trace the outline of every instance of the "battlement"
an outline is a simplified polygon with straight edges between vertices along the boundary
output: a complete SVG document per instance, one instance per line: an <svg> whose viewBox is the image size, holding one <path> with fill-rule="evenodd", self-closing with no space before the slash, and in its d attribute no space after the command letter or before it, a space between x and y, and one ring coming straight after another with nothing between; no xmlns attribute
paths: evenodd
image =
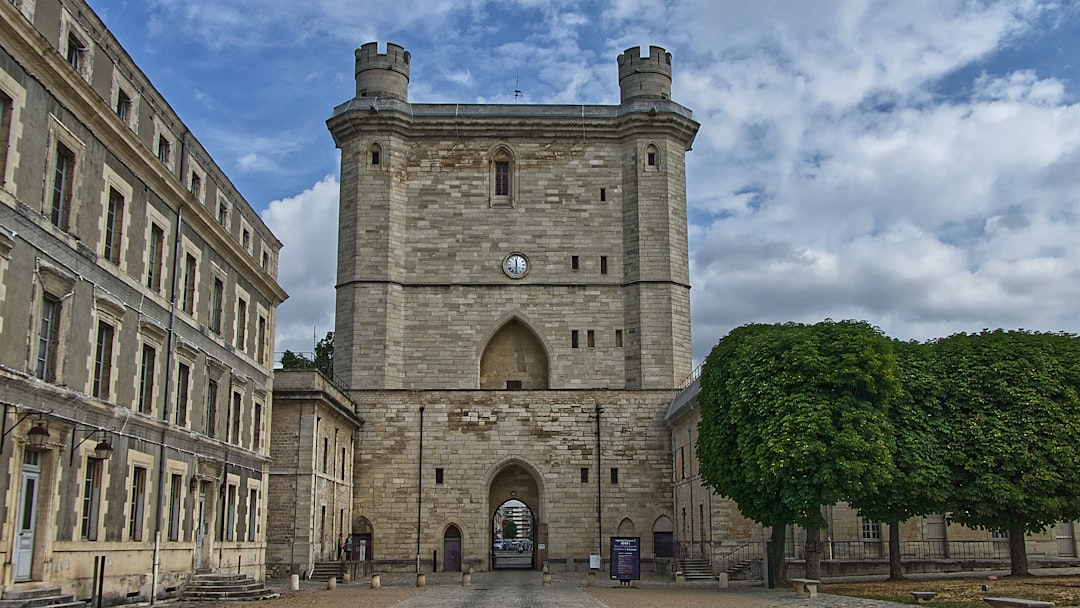
<svg viewBox="0 0 1080 608"><path fill-rule="evenodd" d="M355 51L356 97L388 97L407 101L407 91L409 79L411 54L398 44L387 43L385 53L378 53L378 42L368 42Z"/></svg>
<svg viewBox="0 0 1080 608"><path fill-rule="evenodd" d="M671 63L672 57L664 48L650 45L648 57L641 57L640 47L633 47L628 49L618 57L619 81L621 92L621 100L624 102L635 99L670 99L670 91L672 71Z"/></svg>

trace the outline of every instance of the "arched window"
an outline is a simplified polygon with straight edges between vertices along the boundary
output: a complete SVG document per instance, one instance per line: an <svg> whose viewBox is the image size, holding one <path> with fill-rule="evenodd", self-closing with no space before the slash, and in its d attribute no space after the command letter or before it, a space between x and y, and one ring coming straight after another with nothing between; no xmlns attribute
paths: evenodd
<svg viewBox="0 0 1080 608"><path fill-rule="evenodd" d="M376 143L372 143L369 148L368 153L368 159L370 164L373 168L381 165L383 160L382 155L382 148L380 144Z"/></svg>
<svg viewBox="0 0 1080 608"><path fill-rule="evenodd" d="M646 146L644 152L644 161L643 170L646 172L659 172L661 169L661 162L662 160L660 151L657 145L651 143Z"/></svg>
<svg viewBox="0 0 1080 608"><path fill-rule="evenodd" d="M516 164L513 152L507 145L499 144L489 153L488 162L489 203L491 207L513 207L516 197Z"/></svg>

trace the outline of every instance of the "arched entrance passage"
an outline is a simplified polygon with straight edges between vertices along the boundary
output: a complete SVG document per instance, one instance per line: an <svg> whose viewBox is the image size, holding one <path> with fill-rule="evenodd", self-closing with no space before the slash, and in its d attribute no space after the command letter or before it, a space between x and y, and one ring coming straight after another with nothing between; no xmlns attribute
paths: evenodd
<svg viewBox="0 0 1080 608"><path fill-rule="evenodd" d="M541 489L538 483L538 477L530 466L520 462L511 462L502 466L492 478L489 487L488 503L491 516L490 558L492 569L513 568L536 568L546 557L547 530L539 507L541 503ZM503 538L507 529L504 522L513 521L514 538Z"/></svg>

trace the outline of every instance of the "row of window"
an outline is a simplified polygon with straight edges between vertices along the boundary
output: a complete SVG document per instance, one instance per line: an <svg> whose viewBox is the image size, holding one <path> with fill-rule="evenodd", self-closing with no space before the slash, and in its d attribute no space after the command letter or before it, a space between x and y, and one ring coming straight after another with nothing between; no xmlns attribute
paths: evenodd
<svg viewBox="0 0 1080 608"><path fill-rule="evenodd" d="M599 270L600 274L608 274L608 256L599 256ZM571 255L571 270L576 272L580 270L580 257L577 255Z"/></svg>
<svg viewBox="0 0 1080 608"><path fill-rule="evenodd" d="M87 42L90 38L72 18L65 13L65 28L67 32L61 51L72 68L89 83L91 74L93 46ZM112 108L118 119L135 132L139 133L139 97L134 86L125 79L118 70L114 68L112 91ZM215 209L211 209L220 225L230 232L229 219L231 209L235 209L239 225L235 233L243 249L250 255L255 255L253 226L241 214L241 207L231 205L225 196L219 193ZM75 156L71 150L66 150L63 164L57 161L57 171L63 171L65 180L54 179L53 196L53 223L64 230L68 229L63 207L64 198L69 199ZM153 145L157 159L173 173L176 160L174 150L175 137L171 135L170 129L155 116L153 122L155 138ZM200 202L205 201L204 176L194 158L189 156L189 189L193 197ZM260 265L264 271L271 272L271 253L264 244L260 249Z"/></svg>
<svg viewBox="0 0 1080 608"><path fill-rule="evenodd" d="M596 330L585 330L585 348L597 348ZM571 330L571 348L576 349L581 348L581 334L580 330ZM623 348L623 333L621 329L616 329L614 332L613 346L616 348Z"/></svg>
<svg viewBox="0 0 1080 608"><path fill-rule="evenodd" d="M589 483L590 471L590 467L580 467L580 482L583 484ZM435 470L435 483L438 485L444 484L445 474L444 468L438 467ZM619 482L619 470L616 466L610 469L610 483L616 486Z"/></svg>
<svg viewBox="0 0 1080 608"><path fill-rule="evenodd" d="M239 504L240 487L230 482L221 494L215 537L217 541L260 541L260 491L255 488L248 488L247 504ZM86 461L80 497L79 539L87 541L96 541L106 537L102 519L106 461L89 456ZM149 540L146 516L148 468L136 465L131 467L127 485L125 508L125 533L122 538L130 542ZM166 491L166 541L177 542L181 540L181 521L184 514L184 486L182 473L171 473ZM189 512L188 530L195 530L197 526L196 517L210 515L195 505ZM236 526L239 513L247 513L246 526ZM212 484L203 482L203 492L207 491ZM197 490L193 483L191 491Z"/></svg>

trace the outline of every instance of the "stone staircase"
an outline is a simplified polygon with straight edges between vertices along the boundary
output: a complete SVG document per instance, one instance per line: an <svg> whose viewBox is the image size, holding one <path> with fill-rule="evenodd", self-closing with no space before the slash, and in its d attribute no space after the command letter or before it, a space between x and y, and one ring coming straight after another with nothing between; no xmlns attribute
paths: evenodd
<svg viewBox="0 0 1080 608"><path fill-rule="evenodd" d="M679 566L686 580L711 580L716 578L709 560L699 559L680 559Z"/></svg>
<svg viewBox="0 0 1080 608"><path fill-rule="evenodd" d="M724 571L733 579L738 578L738 575L745 571L752 564L758 560L747 558L730 564Z"/></svg>
<svg viewBox="0 0 1080 608"><path fill-rule="evenodd" d="M41 588L25 590L4 590L3 598L0 602L0 608L86 608L87 602L75 600L73 595L67 594L61 594L59 588Z"/></svg>
<svg viewBox="0 0 1080 608"><path fill-rule="evenodd" d="M233 574L195 574L180 595L180 599L186 601L208 601L253 600L270 599L278 596L278 594L259 582L245 575Z"/></svg>
<svg viewBox="0 0 1080 608"><path fill-rule="evenodd" d="M332 577L336 578L337 582L343 582L346 571L346 566L345 562L339 561L332 561L328 562L315 562L311 575L308 580L317 581L327 581Z"/></svg>

